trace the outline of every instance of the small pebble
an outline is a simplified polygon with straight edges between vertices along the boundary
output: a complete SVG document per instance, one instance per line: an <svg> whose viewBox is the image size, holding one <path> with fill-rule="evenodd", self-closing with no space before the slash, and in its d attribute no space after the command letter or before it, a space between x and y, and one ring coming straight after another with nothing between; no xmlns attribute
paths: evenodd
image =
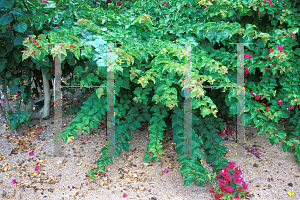
<svg viewBox="0 0 300 200"><path fill-rule="evenodd" d="M258 167L258 164L253 164L253 167Z"/></svg>
<svg viewBox="0 0 300 200"><path fill-rule="evenodd" d="M293 184L292 183L288 183L288 186L293 187Z"/></svg>

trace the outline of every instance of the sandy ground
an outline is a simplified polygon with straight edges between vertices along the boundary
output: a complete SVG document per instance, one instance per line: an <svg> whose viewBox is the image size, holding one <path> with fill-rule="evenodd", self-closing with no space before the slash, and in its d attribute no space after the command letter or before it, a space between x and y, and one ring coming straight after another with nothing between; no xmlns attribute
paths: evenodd
<svg viewBox="0 0 300 200"><path fill-rule="evenodd" d="M148 142L148 124L143 124L143 128L131 132L133 138L129 141L131 152L121 152L121 157L115 157L112 164L107 165L104 175L96 180L85 180L85 174L96 166L95 162L101 155L101 148L106 144L105 127L105 119L98 125L102 126L94 131L93 135L85 136L81 135L73 141L63 145L64 157L53 157L54 144L51 139L53 127L52 118L43 121L33 120L31 126L23 125L17 129L18 135L9 135L9 131L4 131L4 120L2 115L0 121L1 126L0 131L1 136L0 141L5 148L1 151L4 155L0 157L0 199L22 199L26 200L45 199L53 200L74 199L102 200L111 199L172 200L180 199L191 200L199 199L204 200L210 200L214 199L209 191L211 187L210 183L205 183L203 188L193 183L189 186L182 186L184 180L179 171L181 166L174 157L178 156L175 151L175 147L172 143L172 129L170 123L164 134L163 148L166 154L165 160L161 162L142 162ZM225 158L239 166L243 172L242 176L249 186L247 190L252 195L251 199L264 200L280 199L284 200L293 199L300 199L300 190L299 165L291 152L282 152L281 143L271 145L267 137L269 133L262 134L257 136L258 131L251 125L246 126L247 144L256 149L260 152L260 159L248 152L241 158L236 156L236 152L242 150L243 146L237 146L232 138L220 144L230 148ZM64 123L69 124L75 115L69 115L64 118ZM286 192L292 191L295 195L292 199ZM39 166L39 172L35 171L35 166ZM16 179L16 183L12 184L12 179ZM166 168L169 173L162 173ZM29 156L29 152L33 152L33 156ZM125 192L128 197L122 197ZM42 129L37 131L38 125ZM209 168L212 173L212 167Z"/></svg>

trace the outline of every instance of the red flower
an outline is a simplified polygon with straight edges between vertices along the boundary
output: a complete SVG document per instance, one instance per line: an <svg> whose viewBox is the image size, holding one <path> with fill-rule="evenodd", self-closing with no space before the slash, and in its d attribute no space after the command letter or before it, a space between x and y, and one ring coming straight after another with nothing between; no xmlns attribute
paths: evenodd
<svg viewBox="0 0 300 200"><path fill-rule="evenodd" d="M41 38L38 39L41 40Z"/></svg>
<svg viewBox="0 0 300 200"><path fill-rule="evenodd" d="M39 46L39 44L40 43L36 42L36 46Z"/></svg>
<svg viewBox="0 0 300 200"><path fill-rule="evenodd" d="M275 50L271 48L269 49L269 53L273 52Z"/></svg>
<svg viewBox="0 0 300 200"><path fill-rule="evenodd" d="M36 43L36 41L37 40L33 39L33 43Z"/></svg>
<svg viewBox="0 0 300 200"><path fill-rule="evenodd" d="M272 63L272 66L276 65L274 64L276 63Z"/></svg>
<svg viewBox="0 0 300 200"><path fill-rule="evenodd" d="M266 106L266 104L265 103L261 103L261 105Z"/></svg>
<svg viewBox="0 0 300 200"><path fill-rule="evenodd" d="M270 58L268 54L267 57L268 61Z"/></svg>
<svg viewBox="0 0 300 200"><path fill-rule="evenodd" d="M266 0L263 0L263 3L266 3Z"/></svg>
<svg viewBox="0 0 300 200"><path fill-rule="evenodd" d="M85 175L85 177L90 177L87 175Z"/></svg>
<svg viewBox="0 0 300 200"><path fill-rule="evenodd" d="M245 71L246 74L249 74L249 70L247 68Z"/></svg>
<svg viewBox="0 0 300 200"><path fill-rule="evenodd" d="M268 111L269 107L266 107L266 111Z"/></svg>
<svg viewBox="0 0 300 200"><path fill-rule="evenodd" d="M8 28L11 28L11 26L12 25L8 24Z"/></svg>
<svg viewBox="0 0 300 200"><path fill-rule="evenodd" d="M191 8L191 5L188 6Z"/></svg>
<svg viewBox="0 0 300 200"><path fill-rule="evenodd" d="M180 80L184 81L186 80L186 79L185 77Z"/></svg>
<svg viewBox="0 0 300 200"><path fill-rule="evenodd" d="M284 5L285 5L285 3L281 4Z"/></svg>
<svg viewBox="0 0 300 200"><path fill-rule="evenodd" d="M260 95L256 95L255 98L255 100L260 100L258 99L262 96Z"/></svg>
<svg viewBox="0 0 300 200"><path fill-rule="evenodd" d="M121 6L122 4L122 2L118 2L117 5L117 6Z"/></svg>
<svg viewBox="0 0 300 200"><path fill-rule="evenodd" d="M70 47L73 48L73 44L71 44Z"/></svg>
<svg viewBox="0 0 300 200"><path fill-rule="evenodd" d="M167 154L162 154L162 156L165 156Z"/></svg>
<svg viewBox="0 0 300 200"><path fill-rule="evenodd" d="M268 68L264 68L263 71L266 71L267 69Z"/></svg>
<svg viewBox="0 0 300 200"><path fill-rule="evenodd" d="M257 114L259 111L260 110L257 110Z"/></svg>
<svg viewBox="0 0 300 200"><path fill-rule="evenodd" d="M278 105L282 105L283 100L282 102L282 100L278 100Z"/></svg>
<svg viewBox="0 0 300 200"><path fill-rule="evenodd" d="M106 3L111 3L111 0L107 0Z"/></svg>
<svg viewBox="0 0 300 200"><path fill-rule="evenodd" d="M162 2L162 5L166 4L164 3L166 2Z"/></svg>

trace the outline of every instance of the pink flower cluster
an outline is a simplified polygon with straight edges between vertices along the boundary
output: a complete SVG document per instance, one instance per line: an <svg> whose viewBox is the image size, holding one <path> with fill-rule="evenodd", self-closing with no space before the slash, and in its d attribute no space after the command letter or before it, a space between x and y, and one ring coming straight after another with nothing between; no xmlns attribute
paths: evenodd
<svg viewBox="0 0 300 200"><path fill-rule="evenodd" d="M269 2L271 7L273 6L272 1L273 0L264 0L263 1L265 4L266 2L267 1Z"/></svg>
<svg viewBox="0 0 300 200"><path fill-rule="evenodd" d="M228 166L224 167L220 172L220 174L223 176L218 179L219 183L219 185L218 185L220 189L223 193L217 194L215 194L215 199L218 200L222 197L223 197L225 193L227 193L231 194L234 192L234 188L232 186L228 185L226 187L226 184L233 180L235 185L242 183L242 187L240 187L237 189L241 192L244 188L245 191L248 187L248 186L244 181L244 180L240 175L242 172L239 166L235 168L235 170L234 168L235 164L234 162L229 162ZM228 171L227 173L227 169L234 169L234 170L234 175L232 176ZM212 190L209 191L212 193L217 193L213 190L215 189L213 186ZM239 199L239 195L237 193L235 196L235 199ZM245 195L248 195L249 193L250 192L246 192ZM218 173L216 177L219 177ZM243 196L240 197L243 198Z"/></svg>
<svg viewBox="0 0 300 200"><path fill-rule="evenodd" d="M164 2L162 2L162 5L166 7L169 7L171 5L168 5Z"/></svg>
<svg viewBox="0 0 300 200"><path fill-rule="evenodd" d="M220 129L217 130L219 130L218 134L221 136L224 136L226 132L227 135L230 135L231 133L229 127L226 127L224 131L220 131Z"/></svg>

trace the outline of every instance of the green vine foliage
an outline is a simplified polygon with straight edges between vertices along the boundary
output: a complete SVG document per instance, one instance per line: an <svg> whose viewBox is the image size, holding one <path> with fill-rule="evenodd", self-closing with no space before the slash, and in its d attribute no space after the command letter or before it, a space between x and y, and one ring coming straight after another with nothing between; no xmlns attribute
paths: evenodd
<svg viewBox="0 0 300 200"><path fill-rule="evenodd" d="M119 156L122 149L129 151L130 131L142 126L140 122L149 121L150 139L143 161L159 160L164 152L162 148L163 132L166 126L164 121L170 110L174 137L173 141L177 145L176 152L182 156L176 157L182 166L180 170L182 177L185 173L184 185L188 186L195 180L200 187L209 180L209 172L202 164L202 158L207 157L207 162L214 164L213 171L217 173L229 162L222 156L226 148L220 145L222 139L217 133L219 129L224 130L225 126L216 115L218 111L231 116L237 115L237 94L236 89L229 89L224 86L237 86L237 60L236 43L246 43L244 53L252 55L252 59L244 58L244 63L248 68L250 73L245 75L245 125L253 124L260 130L259 134L270 132L269 141L273 144L281 141L283 150L295 151L295 156L300 157L299 141L291 139L299 136L300 123L299 118L299 59L300 53L298 33L299 29L299 15L298 4L288 0L284 5L275 1L273 6L259 1L242 0L234 1L165 1L170 7L162 6L160 1L147 1L126 2L121 6L101 6L104 2L93 4L82 2L79 9L71 2L69 8L53 9L51 11L60 15L67 13L71 16L62 20L62 25L53 28L48 32L40 35L39 47L33 44L34 35L24 40L25 49L22 55L22 60L29 58L41 61L49 56L53 58L56 53L62 53L62 63L68 58L74 67L75 82L88 86L99 85L107 85L106 45L101 43L118 42L114 58L115 80L115 117L116 129L114 137L116 146L113 150L114 155ZM107 111L107 94L105 89L99 87L84 103L72 122L59 136L66 142L71 135L75 137L83 131L89 133L91 128L97 128L97 122ZM187 53L184 48L186 43L192 43L192 50L191 54L193 65L191 72L192 84L196 86L192 91L192 138L186 138L184 132L184 83L182 79L185 75L185 57ZM113 164L113 157L108 156L109 147L104 146L101 150L103 154L96 162L99 168L91 170L88 174L94 180L93 172L104 171L109 162ZM290 118L289 131L287 134L278 123L281 118ZM197 79L201 79L204 85L214 85L223 86L223 89L203 89ZM191 150L186 156L184 148L186 139L190 140ZM253 100L251 91L263 97L259 100ZM60 49L53 46L57 42L65 44ZM283 45L284 53L277 50L276 45ZM287 112L286 102L295 107ZM83 64L76 64L75 59L86 62ZM282 106L277 105L278 100L285 102ZM261 103L269 105L268 112ZM50 73L46 66L43 74ZM2 63L1 74L5 70ZM289 148L296 143L295 149ZM274 52L268 52L271 47ZM272 59L266 59L268 54ZM279 134L274 134L275 129ZM198 147L204 147L203 151Z"/></svg>

